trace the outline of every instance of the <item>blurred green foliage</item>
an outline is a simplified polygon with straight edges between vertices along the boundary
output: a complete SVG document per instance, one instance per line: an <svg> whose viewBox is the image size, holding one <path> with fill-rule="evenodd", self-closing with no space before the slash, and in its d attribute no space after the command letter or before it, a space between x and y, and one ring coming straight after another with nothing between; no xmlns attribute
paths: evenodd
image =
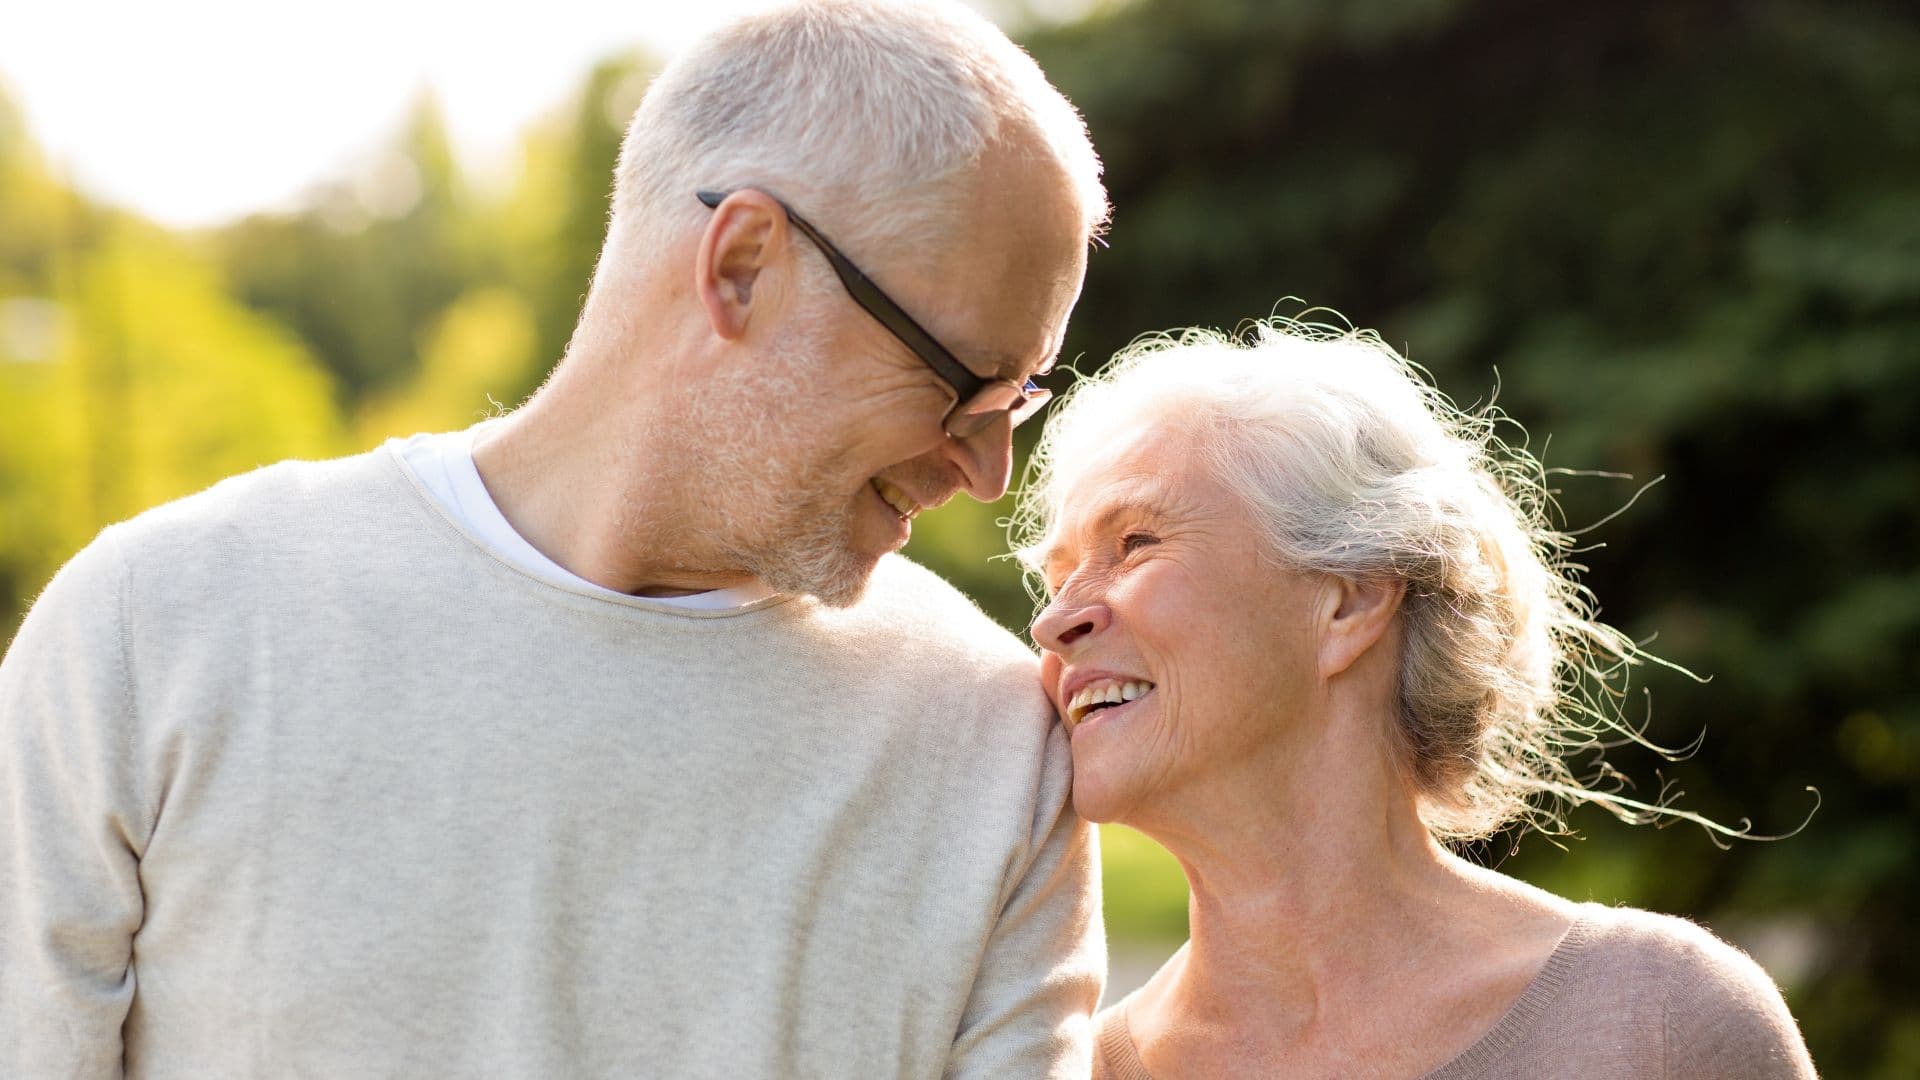
<svg viewBox="0 0 1920 1080"><path fill-rule="evenodd" d="M1106 930L1110 941L1140 946L1144 951L1170 951L1187 937L1188 891L1180 866L1173 856L1153 840L1125 826L1109 825L1100 828L1103 887L1108 901L1105 906ZM1117 1000L1118 994L1108 993L1107 1001Z"/></svg>
<svg viewBox="0 0 1920 1080"><path fill-rule="evenodd" d="M1232 327L1294 296L1380 329L1465 404L1497 394L1548 466L1666 478L1590 537L1588 580L1613 620L1711 683L1648 672L1650 735L1672 746L1707 738L1680 764L1624 749L1612 757L1652 797L1670 780L1684 808L1778 832L1801 822L1817 785L1825 806L1796 839L1715 850L1695 828L1631 828L1589 809L1571 815L1577 838L1486 844L1475 854L1567 896L1640 904L1702 918L1754 950L1783 984L1823 1071L1840 1077L1920 1075L1920 941L1906 913L1920 889L1920 434L1920 15L1893 0L1615 0L1604 5L1452 0L1142 0L1098 4L1084 21L1029 32L1026 43L1089 119L1117 210L1109 247L1096 252L1064 357L1089 371L1138 332L1194 324ZM563 351L597 254L617 140L651 63L623 57L588 73L575 100L527 133L514 180L488 187L462 172L432 100L420 100L380 162L317 192L306 210L177 235L83 199L47 167L15 109L0 99L0 638L55 568L105 523L276 457L344 453L400 432L453 427L522 398ZM957 502L920 520L910 552L959 583L1011 629L1032 611L997 524L1012 508ZM1111 829L1105 838L1110 933L1171 946L1184 933L1183 886L1171 859L1138 835ZM1626 503L1639 484L1566 474L1559 497L1570 527L1597 522Z"/></svg>

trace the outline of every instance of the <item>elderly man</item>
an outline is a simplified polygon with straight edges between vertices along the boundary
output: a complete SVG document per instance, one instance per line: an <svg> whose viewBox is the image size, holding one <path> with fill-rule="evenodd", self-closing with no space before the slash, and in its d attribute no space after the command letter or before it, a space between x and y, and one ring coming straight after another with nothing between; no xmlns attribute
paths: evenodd
<svg viewBox="0 0 1920 1080"><path fill-rule="evenodd" d="M875 1L793 5L722 29L660 75L626 136L605 249L568 354L525 408L468 432L411 438L352 459L265 468L107 530L49 585L0 667L0 1076L869 1076L1084 1076L1102 967L1094 855L1068 805L1068 757L1025 650L944 583L896 555L916 513L961 492L991 501L1007 486L1011 429L1045 399L1030 381L1054 357L1106 204L1083 125L1025 55L969 11Z"/></svg>

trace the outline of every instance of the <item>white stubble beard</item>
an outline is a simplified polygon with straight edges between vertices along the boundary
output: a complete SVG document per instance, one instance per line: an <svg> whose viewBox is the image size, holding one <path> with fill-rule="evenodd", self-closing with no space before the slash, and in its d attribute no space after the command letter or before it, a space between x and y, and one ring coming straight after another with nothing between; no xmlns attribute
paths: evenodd
<svg viewBox="0 0 1920 1080"><path fill-rule="evenodd" d="M826 353L829 339L818 319L797 320L785 354L756 379L737 381L692 400L687 419L704 449L700 495L704 504L702 517L713 524L719 554L779 593L812 595L831 607L847 607L860 600L874 565L852 547L858 499L833 490L824 463L784 460L768 451L773 447L816 447L829 443L832 433L813 429L820 419L802 409L783 409L780 405L818 392L809 373L831 362Z"/></svg>

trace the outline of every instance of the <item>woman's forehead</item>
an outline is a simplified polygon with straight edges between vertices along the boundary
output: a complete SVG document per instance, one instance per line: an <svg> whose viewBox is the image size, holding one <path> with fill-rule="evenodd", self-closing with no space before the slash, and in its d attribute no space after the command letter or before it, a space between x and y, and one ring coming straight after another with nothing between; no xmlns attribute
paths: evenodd
<svg viewBox="0 0 1920 1080"><path fill-rule="evenodd" d="M1196 487L1183 465L1155 471L1136 471L1100 476L1089 475L1065 492L1052 526L1039 547L1039 565L1046 567L1072 560L1088 538L1137 524L1181 520L1203 512L1206 493L1203 486Z"/></svg>
<svg viewBox="0 0 1920 1080"><path fill-rule="evenodd" d="M1033 561L1043 567L1071 554L1081 536L1091 534L1122 516L1167 515L1178 513L1191 499L1198 473L1195 444L1190 432L1162 417L1135 417L1104 428L1099 439L1091 438L1091 424L1077 432L1070 445L1057 447L1046 533L1031 549L1037 556ZM1077 461L1080 467L1070 470L1056 468L1060 461Z"/></svg>

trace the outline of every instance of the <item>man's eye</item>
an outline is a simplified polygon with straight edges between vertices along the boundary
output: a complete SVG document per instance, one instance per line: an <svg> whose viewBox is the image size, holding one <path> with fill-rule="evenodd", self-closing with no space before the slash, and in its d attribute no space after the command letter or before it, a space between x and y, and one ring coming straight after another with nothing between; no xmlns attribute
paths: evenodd
<svg viewBox="0 0 1920 1080"><path fill-rule="evenodd" d="M1122 536L1120 546L1122 551L1129 554L1144 547L1159 543L1158 538L1150 534L1142 532L1131 532Z"/></svg>

